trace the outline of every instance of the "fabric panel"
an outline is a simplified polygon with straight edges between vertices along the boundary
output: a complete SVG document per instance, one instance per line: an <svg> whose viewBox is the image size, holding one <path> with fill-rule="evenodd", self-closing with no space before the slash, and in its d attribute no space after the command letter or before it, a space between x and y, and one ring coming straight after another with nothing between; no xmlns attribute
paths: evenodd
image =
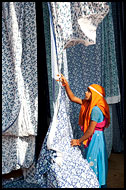
<svg viewBox="0 0 126 190"><path fill-rule="evenodd" d="M106 95L106 99L108 104L112 104L120 102L120 91L118 74L117 63L116 55L115 42L114 30L112 14L111 2L109 2L109 6L110 8L109 12L104 19L102 23L102 29L101 33L102 37L102 42L101 40L102 46L101 50L102 56L102 85L105 89Z"/></svg>
<svg viewBox="0 0 126 190"><path fill-rule="evenodd" d="M36 27L36 17L35 2L2 2L2 133L2 173L4 174L20 168L28 168L32 163L34 159L35 149L35 137L37 134L38 95L37 78L37 50Z"/></svg>
<svg viewBox="0 0 126 190"><path fill-rule="evenodd" d="M55 77L55 73L53 73L53 91L55 91L53 98L54 104L53 102L54 108L54 114L51 122L46 136L43 143L39 158L37 162L36 169L36 179L41 186L45 185L45 187L51 187L51 186L56 188L67 187L99 187L99 185L95 176L92 170L90 170L89 164L84 160L81 154L81 151L76 147L75 149L71 147L70 142L70 141L73 137L73 135L71 125L68 114L67 98L68 98L65 93L65 89L58 83L54 80L56 76ZM51 47L53 51L52 57L53 63L52 67L53 65L52 71L55 71L55 67L60 73L61 71L61 66L59 61L63 60L64 61L66 57L65 53L62 55L59 54L59 49L58 47L56 51L55 44L55 40L52 28L51 29L52 46ZM84 171L80 173L85 173L92 181L88 182L88 185L85 181L85 178L79 176L76 171L78 167ZM74 166L69 167L70 163L77 164L74 170L71 175L69 170L67 169L70 168ZM76 163L77 158L74 157L78 156L79 164ZM64 66L67 62L63 62ZM78 180L80 181L78 184ZM54 58L56 57L57 59ZM67 179L65 180L62 179ZM72 180L74 179L75 181Z"/></svg>
<svg viewBox="0 0 126 190"><path fill-rule="evenodd" d="M29 168L33 162L34 161L35 151L35 136L23 137L6 136L2 136L2 174L6 174L12 171L12 170L16 170L22 168Z"/></svg>
<svg viewBox="0 0 126 190"><path fill-rule="evenodd" d="M37 82L37 51L36 28L36 20L35 3L21 2L23 3L13 2L3 2L2 5L2 85L2 127L4 135L14 135L19 136L37 135L37 111L38 110L37 105L38 101Z"/></svg>
<svg viewBox="0 0 126 190"><path fill-rule="evenodd" d="M60 47L60 48L62 52L64 48L68 48L69 47L74 46L80 43L84 44L86 46L91 45L96 43L96 30L98 25L103 19L105 17L109 10L109 6L104 2L55 2L51 2L50 4L53 16L54 28L58 31L56 32L61 33L62 39L62 43L63 47Z"/></svg>

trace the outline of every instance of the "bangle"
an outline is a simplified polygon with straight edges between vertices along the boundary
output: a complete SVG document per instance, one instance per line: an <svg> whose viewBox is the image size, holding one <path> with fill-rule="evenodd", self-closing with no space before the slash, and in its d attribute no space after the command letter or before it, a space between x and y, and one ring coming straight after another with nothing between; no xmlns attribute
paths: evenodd
<svg viewBox="0 0 126 190"><path fill-rule="evenodd" d="M67 84L68 83L64 83L63 85L62 83L62 86L66 86Z"/></svg>
<svg viewBox="0 0 126 190"><path fill-rule="evenodd" d="M68 82L66 80L64 84L61 85L64 86L68 85Z"/></svg>
<svg viewBox="0 0 126 190"><path fill-rule="evenodd" d="M78 146L81 146L81 143L79 143L79 139L77 139L76 142Z"/></svg>
<svg viewBox="0 0 126 190"><path fill-rule="evenodd" d="M66 84L62 84L62 86L66 86Z"/></svg>

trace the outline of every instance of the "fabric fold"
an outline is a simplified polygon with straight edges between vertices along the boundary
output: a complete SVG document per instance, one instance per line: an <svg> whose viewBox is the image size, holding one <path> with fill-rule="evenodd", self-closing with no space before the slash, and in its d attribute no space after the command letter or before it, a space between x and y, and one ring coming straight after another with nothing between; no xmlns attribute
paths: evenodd
<svg viewBox="0 0 126 190"><path fill-rule="evenodd" d="M96 43L96 30L98 26L98 24L102 21L109 11L109 7L107 3L105 2L55 2L50 2L50 5L53 17L53 21L54 29L59 33L61 33L63 46L63 49L61 48L61 52L64 49L81 43L85 45L86 46L92 45Z"/></svg>
<svg viewBox="0 0 126 190"><path fill-rule="evenodd" d="M28 168L32 163L34 159L35 153L35 137L37 134L38 105L37 64L37 47L36 24L36 15L35 2L2 2L2 172L3 174L22 168ZM24 151L22 154L22 149Z"/></svg>
<svg viewBox="0 0 126 190"><path fill-rule="evenodd" d="M70 141L73 137L73 133L68 112L68 107L67 102L68 97L66 95L64 87L62 87L60 83L53 79L52 88L54 93L53 100L53 105L54 113L47 133L43 143L39 157L37 161L35 173L35 178L37 182L41 187L50 188L66 188L70 187L74 188L77 187L100 187L96 177L94 173L91 169L87 161L82 157L81 150L77 147L71 147ZM61 68L68 62L64 62L62 66L60 63L61 55L65 60L65 51L63 56L59 52L59 47L57 47L57 55L55 50L54 52L54 56L58 59L51 59L57 61L52 63L52 67L53 67L52 71L55 70L55 66L58 67L59 75L61 72ZM51 32L51 36L55 41L53 32ZM52 49L54 50L55 43L53 43ZM51 26L51 31L53 25L49 25ZM90 180L87 182L87 178Z"/></svg>

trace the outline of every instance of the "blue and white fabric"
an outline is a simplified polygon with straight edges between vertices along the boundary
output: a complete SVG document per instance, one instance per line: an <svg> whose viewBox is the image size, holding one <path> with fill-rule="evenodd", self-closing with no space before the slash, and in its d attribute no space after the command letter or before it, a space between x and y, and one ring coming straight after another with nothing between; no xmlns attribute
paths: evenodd
<svg viewBox="0 0 126 190"><path fill-rule="evenodd" d="M58 73L53 72L53 86L54 114L46 136L44 140L40 154L37 163L36 167L35 176L37 183L43 187L52 188L71 188L69 187L76 188L94 188L99 187L99 183L95 174L90 167L88 162L83 157L81 151L78 147L71 147L70 142L73 137L73 133L71 124L68 112L69 112L69 106L68 101L69 101L64 88L54 80L57 74L61 72L62 68L61 66L66 69L63 71L67 74L67 69L65 66L67 62L66 57L66 50L64 50L62 57L63 65L58 64L60 59L56 59L60 57L59 49L55 45L57 41L55 41L52 25L52 22L50 26L51 28L51 55L52 71L57 71Z"/></svg>
<svg viewBox="0 0 126 190"><path fill-rule="evenodd" d="M37 126L38 104L37 74L37 47L36 24L36 17L35 2L2 2L2 138L3 142L2 146L2 173L8 173L12 170L30 166L34 159L35 147L35 137L37 134ZM25 153L21 153L23 149ZM31 149L29 148L31 145Z"/></svg>
<svg viewBox="0 0 126 190"><path fill-rule="evenodd" d="M62 48L67 48L73 46L77 44L82 43L86 46L91 45L96 43L96 30L98 25L103 19L109 11L109 7L106 2L50 2L51 9L52 11L53 21L54 27L57 32L61 34L62 38L62 44L61 50L63 50Z"/></svg>
<svg viewBox="0 0 126 190"><path fill-rule="evenodd" d="M89 164L86 159L84 159L80 150L78 147L71 147L70 142L70 141L73 137L72 129L71 126L69 118L66 111L66 98L65 89L62 88L64 87L60 87L58 101L59 101L58 108L54 110L54 116L48 132L43 145L42 148L37 164L36 169L36 178L38 182L42 186L49 188L98 188L99 184L96 176L92 169L90 168Z"/></svg>
<svg viewBox="0 0 126 190"><path fill-rule="evenodd" d="M102 72L101 73L102 85L105 89L106 95L106 100L108 104L114 104L120 102L120 91L118 74L117 61L116 55L115 40L114 27L113 23L111 2L108 2L110 8L109 12L106 16L102 23L102 27L101 34L102 38L101 43L102 44L101 49L102 58L101 63Z"/></svg>

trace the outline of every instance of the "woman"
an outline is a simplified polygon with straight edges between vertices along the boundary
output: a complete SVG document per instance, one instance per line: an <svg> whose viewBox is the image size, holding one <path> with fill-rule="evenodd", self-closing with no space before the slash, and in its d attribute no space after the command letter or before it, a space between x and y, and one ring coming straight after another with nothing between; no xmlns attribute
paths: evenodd
<svg viewBox="0 0 126 190"><path fill-rule="evenodd" d="M93 84L89 86L87 91L85 93L85 99L81 99L75 96L71 90L67 81L63 75L61 73L61 77L56 81L60 81L65 88L67 94L70 100L73 102L80 104L81 106L79 117L79 124L84 134L80 139L72 139L71 142L71 146L80 146L82 142L84 145L85 150L86 154L86 158L90 164L91 167L94 171L99 181L101 188L106 187L107 176L108 170L108 159L105 140L104 133L104 128L109 126L110 122L110 118L109 107L104 97L105 97L105 91L103 87L97 84Z"/></svg>

